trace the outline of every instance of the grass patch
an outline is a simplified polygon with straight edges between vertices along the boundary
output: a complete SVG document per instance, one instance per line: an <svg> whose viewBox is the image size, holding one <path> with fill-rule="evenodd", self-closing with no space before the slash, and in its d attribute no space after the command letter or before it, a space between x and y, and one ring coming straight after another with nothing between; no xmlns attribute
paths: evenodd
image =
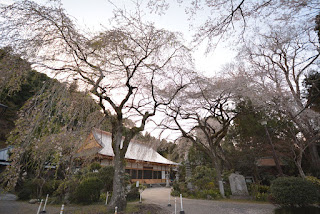
<svg viewBox="0 0 320 214"><path fill-rule="evenodd" d="M139 211L140 211L139 205L137 204L130 203L130 205L128 202L125 213L135 213Z"/></svg>
<svg viewBox="0 0 320 214"><path fill-rule="evenodd" d="M67 213L74 214L102 214L106 213L107 209L105 205L88 205L86 206L78 206L72 207L72 210L68 210Z"/></svg>
<svg viewBox="0 0 320 214"><path fill-rule="evenodd" d="M242 203L246 203L261 204L271 204L270 202L266 201L258 201L254 200L238 199L223 198L222 199L218 199L215 201L231 202Z"/></svg>

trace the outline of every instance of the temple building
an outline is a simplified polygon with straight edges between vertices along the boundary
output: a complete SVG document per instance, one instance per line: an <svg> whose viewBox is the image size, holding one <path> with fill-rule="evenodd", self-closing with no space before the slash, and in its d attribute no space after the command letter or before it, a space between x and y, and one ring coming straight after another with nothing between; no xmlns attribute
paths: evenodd
<svg viewBox="0 0 320 214"><path fill-rule="evenodd" d="M156 151L152 148L140 143L136 141L130 141L125 157L126 161L126 171L130 176L132 182L138 182L147 184L166 183L166 179L169 174L170 170L177 167L179 164L171 161L162 156ZM78 152L78 157L89 156L94 156L97 161L103 166L108 166L113 165L113 160L114 154L112 146L112 142L111 133L99 130L94 128Z"/></svg>

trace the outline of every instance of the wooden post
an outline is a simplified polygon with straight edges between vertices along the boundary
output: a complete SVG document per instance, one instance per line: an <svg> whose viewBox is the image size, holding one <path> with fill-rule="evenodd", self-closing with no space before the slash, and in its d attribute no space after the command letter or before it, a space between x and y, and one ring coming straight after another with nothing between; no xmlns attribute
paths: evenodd
<svg viewBox="0 0 320 214"><path fill-rule="evenodd" d="M109 192L107 192L105 205L107 205L108 202Z"/></svg>
<svg viewBox="0 0 320 214"><path fill-rule="evenodd" d="M63 203L61 209L60 214L63 214L64 210L64 205Z"/></svg>
<svg viewBox="0 0 320 214"><path fill-rule="evenodd" d="M42 212L42 213L46 213L46 209L45 211L46 207L46 206L48 199L49 194L47 194L44 206Z"/></svg>
<svg viewBox="0 0 320 214"><path fill-rule="evenodd" d="M42 204L43 200L42 198L37 212L37 214L41 213L40 212L40 211Z"/></svg>
<svg viewBox="0 0 320 214"><path fill-rule="evenodd" d="M182 194L180 194L180 198L181 206L180 214L185 214L184 210L183 209L182 196Z"/></svg>
<svg viewBox="0 0 320 214"><path fill-rule="evenodd" d="M176 200L176 196L175 199L175 210L174 214L178 213L177 212Z"/></svg>

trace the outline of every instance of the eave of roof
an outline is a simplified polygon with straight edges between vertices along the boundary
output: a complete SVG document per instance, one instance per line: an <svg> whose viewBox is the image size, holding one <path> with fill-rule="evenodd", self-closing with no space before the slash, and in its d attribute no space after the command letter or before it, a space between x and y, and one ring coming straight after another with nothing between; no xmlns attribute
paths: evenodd
<svg viewBox="0 0 320 214"><path fill-rule="evenodd" d="M162 156L152 148L151 148L136 141L131 141L128 147L125 157L126 159L146 162L163 164L168 165L179 165L179 164L169 160ZM99 152L99 154L112 157L114 156L114 153L112 147L111 133L99 130L100 129L93 129L92 132L95 139L102 147L102 148Z"/></svg>

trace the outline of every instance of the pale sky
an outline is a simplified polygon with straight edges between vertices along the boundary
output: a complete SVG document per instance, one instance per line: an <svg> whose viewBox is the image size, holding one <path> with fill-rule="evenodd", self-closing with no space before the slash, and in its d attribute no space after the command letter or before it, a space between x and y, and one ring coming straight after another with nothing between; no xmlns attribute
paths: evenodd
<svg viewBox="0 0 320 214"><path fill-rule="evenodd" d="M61 0L62 3L68 14L75 18L80 26L87 30L97 30L102 29L102 26L109 27L109 20L113 15L112 10L113 12L114 6L107 0L96 0L92 1L84 0ZM154 14L150 14L150 10L143 8L146 20L149 21L154 22L157 27L172 31L181 32L186 40L186 44L189 44L195 31L196 30L190 30L188 17L185 13L184 8L179 6L176 2L176 0L171 0L169 8L165 15L160 16ZM221 66L232 61L235 55L235 52L228 48L225 43L219 43L216 49L212 52L206 55L204 54L206 45L205 43L195 49L193 55L195 62L195 67L197 71L203 73L207 76L212 76L221 70ZM131 0L116 0L115 3L117 7L121 8L125 7L127 11L133 10L133 5ZM202 11L203 17L197 17L197 20L203 21L204 21L207 16L206 11ZM15 2L12 0L0 0L0 3L9 4ZM35 2L42 3L46 2L48 0L35 0ZM147 0L142 0L142 2L147 2ZM197 21L193 22L197 25Z"/></svg>
<svg viewBox="0 0 320 214"><path fill-rule="evenodd" d="M77 19L78 24L91 30L97 30L101 29L101 25L105 26L109 26L109 20L112 16L113 5L106 0L96 0L90 2L86 0L61 0L68 14ZM175 31L183 33L187 45L191 41L194 31L190 31L188 17L185 13L183 8L176 4L171 3L169 9L165 15L159 16L154 14L150 14L148 9L145 10L145 17L147 21L154 22L157 27L166 29L171 31ZM193 55L195 62L196 69L208 76L213 76L215 72L219 72L221 66L226 63L231 62L235 54L235 53L228 49L225 44L221 43L214 52L207 55L204 54L205 50L205 44L202 45L195 50ZM133 10L132 1L128 0L117 0L116 3L117 7L121 8L125 7L127 11ZM203 19L207 18L205 13ZM198 20L202 20L200 16Z"/></svg>

